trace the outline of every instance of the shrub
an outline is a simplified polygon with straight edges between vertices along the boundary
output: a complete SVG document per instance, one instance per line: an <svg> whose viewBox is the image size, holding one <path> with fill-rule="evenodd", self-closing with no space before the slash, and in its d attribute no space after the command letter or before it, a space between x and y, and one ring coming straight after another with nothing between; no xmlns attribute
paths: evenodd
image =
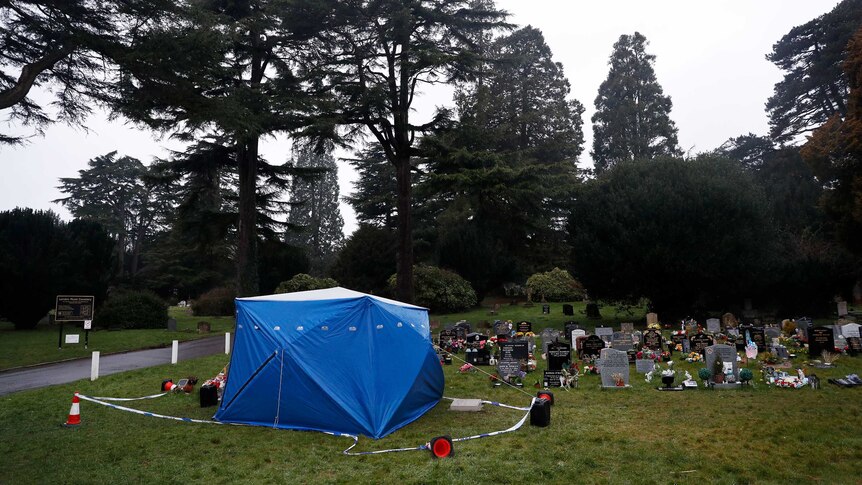
<svg viewBox="0 0 862 485"><path fill-rule="evenodd" d="M534 274L528 278L526 287L533 289L535 295L548 301L578 301L583 299L583 286L571 276L568 271L555 268L553 270L543 273L538 273Z"/></svg>
<svg viewBox="0 0 862 485"><path fill-rule="evenodd" d="M284 281L275 289L276 293L284 293L331 288L339 285L337 281L331 278L318 278L304 273L300 273L292 277L290 280Z"/></svg>
<svg viewBox="0 0 862 485"><path fill-rule="evenodd" d="M165 328L168 318L167 304L154 293L147 291L127 291L112 295L94 314L94 325L104 328L121 329Z"/></svg>
<svg viewBox="0 0 862 485"><path fill-rule="evenodd" d="M195 316L233 316L235 313L235 307L234 300L236 296L235 289L228 287L218 287L208 291L192 302L192 311Z"/></svg>
<svg viewBox="0 0 862 485"><path fill-rule="evenodd" d="M470 308L477 304L477 296L470 283L456 273L432 266L426 265L416 265L414 269L414 282L415 304L426 307L435 312L454 312ZM390 290L394 292L396 285L396 275L392 275L389 279Z"/></svg>

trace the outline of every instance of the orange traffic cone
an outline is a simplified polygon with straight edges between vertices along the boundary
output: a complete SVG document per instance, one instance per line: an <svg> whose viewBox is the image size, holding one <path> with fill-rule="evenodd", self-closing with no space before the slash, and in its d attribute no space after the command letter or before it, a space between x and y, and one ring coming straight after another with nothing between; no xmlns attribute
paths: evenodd
<svg viewBox="0 0 862 485"><path fill-rule="evenodd" d="M71 408L68 417L67 421L63 426L70 427L75 427L81 425L80 414L80 403L78 395L76 391L73 397Z"/></svg>

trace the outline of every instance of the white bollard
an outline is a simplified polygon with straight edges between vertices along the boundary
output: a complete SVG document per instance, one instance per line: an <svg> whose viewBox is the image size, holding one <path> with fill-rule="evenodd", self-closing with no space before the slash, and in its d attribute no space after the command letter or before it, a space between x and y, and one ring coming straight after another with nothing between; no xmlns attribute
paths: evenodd
<svg viewBox="0 0 862 485"><path fill-rule="evenodd" d="M230 352L231 339L230 338L230 332L226 332L225 335L225 354L229 354Z"/></svg>
<svg viewBox="0 0 862 485"><path fill-rule="evenodd" d="M99 369L100 351L92 351L91 372L91 381L97 380L99 376Z"/></svg>
<svg viewBox="0 0 862 485"><path fill-rule="evenodd" d="M173 340L172 345L172 351L171 362L172 364L176 364L178 360L178 340Z"/></svg>

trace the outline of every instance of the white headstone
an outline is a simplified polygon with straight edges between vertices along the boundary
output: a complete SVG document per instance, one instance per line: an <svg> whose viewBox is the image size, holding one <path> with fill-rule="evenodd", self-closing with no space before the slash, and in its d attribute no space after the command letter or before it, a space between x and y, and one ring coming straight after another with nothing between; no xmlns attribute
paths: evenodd
<svg viewBox="0 0 862 485"><path fill-rule="evenodd" d="M845 338L854 337L860 337L860 324L852 323L848 323L850 324L845 324L842 328L842 334Z"/></svg>
<svg viewBox="0 0 862 485"><path fill-rule="evenodd" d="M647 325L655 324L659 323L658 321L658 317L657 313L647 313L646 315L646 319Z"/></svg>
<svg viewBox="0 0 862 485"><path fill-rule="evenodd" d="M842 301L837 303L838 316L840 317L848 315L848 306L846 301Z"/></svg>
<svg viewBox="0 0 862 485"><path fill-rule="evenodd" d="M628 356L626 352L612 349L603 349L601 353L601 359L602 363L600 371L602 387L610 388L621 387L627 387L629 384L629 376L630 370ZM618 373L622 380L622 386L617 385L617 382L614 377Z"/></svg>
<svg viewBox="0 0 862 485"><path fill-rule="evenodd" d="M720 320L716 318L711 318L706 320L707 331L711 333L719 333L721 329L720 326Z"/></svg>

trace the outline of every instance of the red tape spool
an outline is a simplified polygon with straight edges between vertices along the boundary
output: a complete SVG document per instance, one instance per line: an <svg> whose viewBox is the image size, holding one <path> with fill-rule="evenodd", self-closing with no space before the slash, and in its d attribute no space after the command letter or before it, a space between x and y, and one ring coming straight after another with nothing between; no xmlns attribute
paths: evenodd
<svg viewBox="0 0 862 485"><path fill-rule="evenodd" d="M442 458L454 456L454 448L452 440L449 436L442 436L431 439L429 447L433 457L436 458Z"/></svg>
<svg viewBox="0 0 862 485"><path fill-rule="evenodd" d="M547 401L552 405L554 404L554 396L552 392L550 391L538 391L537 394L537 398L546 400Z"/></svg>

